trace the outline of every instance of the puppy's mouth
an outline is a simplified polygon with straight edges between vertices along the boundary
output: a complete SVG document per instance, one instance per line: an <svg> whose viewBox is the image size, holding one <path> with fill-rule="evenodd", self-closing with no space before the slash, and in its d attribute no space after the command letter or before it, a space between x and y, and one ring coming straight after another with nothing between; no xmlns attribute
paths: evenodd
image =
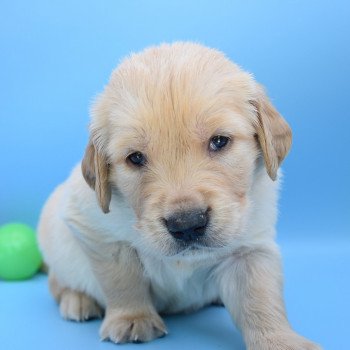
<svg viewBox="0 0 350 350"><path fill-rule="evenodd" d="M144 233L151 232L156 233L149 238L149 234L142 234L143 247L138 248L143 249L148 246L146 251L150 254L160 254L164 257L172 258L173 257L208 257L226 250L229 243L225 236L221 233L226 229L216 221L213 215L202 222L200 216L203 212L199 212L199 221L198 219L194 228L193 225L189 227L183 227L184 217L180 216L175 222L167 222L161 218L157 220L140 220L136 228Z"/></svg>
<svg viewBox="0 0 350 350"><path fill-rule="evenodd" d="M222 245L214 242L207 237L204 237L201 239L186 242L180 241L174 241L171 247L171 251L169 255L172 256L179 256L177 255L186 256L192 256L202 254L210 253L224 247Z"/></svg>
<svg viewBox="0 0 350 350"><path fill-rule="evenodd" d="M180 252L189 251L207 250L211 248L204 244L203 244L196 242L192 242L183 244L185 243L178 244L177 242L178 249Z"/></svg>
<svg viewBox="0 0 350 350"><path fill-rule="evenodd" d="M201 253L206 252L213 250L213 248L203 245L195 243L194 243L181 248L180 252L177 254L188 255L186 254L192 255L197 253Z"/></svg>

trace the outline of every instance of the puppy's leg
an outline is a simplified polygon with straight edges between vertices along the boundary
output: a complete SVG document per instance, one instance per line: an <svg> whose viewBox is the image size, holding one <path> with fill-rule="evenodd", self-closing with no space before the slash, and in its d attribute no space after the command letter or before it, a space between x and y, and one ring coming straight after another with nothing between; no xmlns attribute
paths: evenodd
<svg viewBox="0 0 350 350"><path fill-rule="evenodd" d="M146 342L158 337L162 336L167 332L164 324L154 307L150 296L149 283L143 274L143 269L138 257L136 251L127 244L119 242L115 244L100 244L92 250L87 251L90 258L92 267L105 295L106 303L106 315L100 330L100 335L102 339L109 339L114 342L118 343L133 342Z"/></svg>
<svg viewBox="0 0 350 350"><path fill-rule="evenodd" d="M101 318L103 314L103 310L94 299L84 293L73 290L69 288L62 287L59 283L51 271L49 277L49 287L52 294L58 303L59 303L61 316L65 319L79 322L84 321L95 318Z"/></svg>
<svg viewBox="0 0 350 350"><path fill-rule="evenodd" d="M251 350L316 350L320 348L294 332L290 327L286 317L282 293L282 277L279 254L277 248L261 248L235 254L218 269L218 274L222 300L241 329L248 349Z"/></svg>

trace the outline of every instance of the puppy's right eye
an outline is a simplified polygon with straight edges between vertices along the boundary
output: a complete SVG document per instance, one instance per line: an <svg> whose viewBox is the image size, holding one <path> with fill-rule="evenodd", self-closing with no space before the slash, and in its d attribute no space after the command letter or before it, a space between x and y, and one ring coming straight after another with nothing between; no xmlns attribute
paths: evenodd
<svg viewBox="0 0 350 350"><path fill-rule="evenodd" d="M134 165L138 167L144 166L145 165L147 161L145 155L140 152L135 152L131 154L127 157L127 160Z"/></svg>

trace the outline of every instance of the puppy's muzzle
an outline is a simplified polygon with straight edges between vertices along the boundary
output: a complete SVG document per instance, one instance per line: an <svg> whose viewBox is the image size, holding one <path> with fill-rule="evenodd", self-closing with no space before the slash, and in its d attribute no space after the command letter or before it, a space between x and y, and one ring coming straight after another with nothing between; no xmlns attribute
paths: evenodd
<svg viewBox="0 0 350 350"><path fill-rule="evenodd" d="M193 241L197 240L205 234L205 231L208 224L209 218L208 210L204 211L201 209L193 209L189 211L180 211L163 220L168 231L175 239L187 242Z"/></svg>

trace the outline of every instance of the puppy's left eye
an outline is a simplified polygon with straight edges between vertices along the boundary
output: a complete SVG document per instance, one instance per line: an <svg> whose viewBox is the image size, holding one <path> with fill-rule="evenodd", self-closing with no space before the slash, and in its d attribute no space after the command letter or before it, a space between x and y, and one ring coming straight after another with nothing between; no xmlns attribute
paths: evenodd
<svg viewBox="0 0 350 350"><path fill-rule="evenodd" d="M229 143L230 139L231 138L224 136L219 135L212 137L210 140L209 147L210 151L219 151L223 148Z"/></svg>

